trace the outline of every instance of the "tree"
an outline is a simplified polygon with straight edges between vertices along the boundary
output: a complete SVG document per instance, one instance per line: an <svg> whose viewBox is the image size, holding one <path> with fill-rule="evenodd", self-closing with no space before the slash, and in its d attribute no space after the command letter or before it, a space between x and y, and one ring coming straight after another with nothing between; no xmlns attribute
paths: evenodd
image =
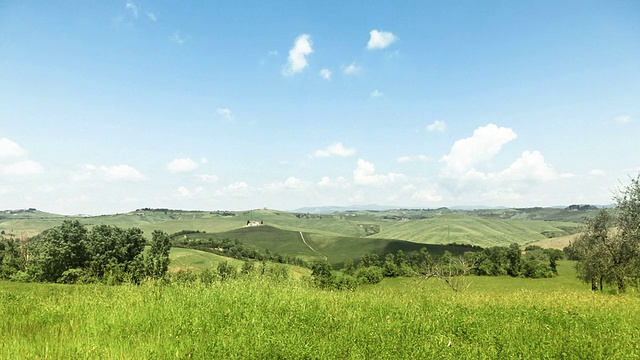
<svg viewBox="0 0 640 360"><path fill-rule="evenodd" d="M20 253L20 249L15 241L10 239L4 239L0 238L0 279L8 279L14 274L18 271L24 270L24 264L23 259Z"/></svg>
<svg viewBox="0 0 640 360"><path fill-rule="evenodd" d="M346 274L354 276L356 269L353 260L349 259L347 260L346 260L343 267L341 271Z"/></svg>
<svg viewBox="0 0 640 360"><path fill-rule="evenodd" d="M624 292L629 282L637 282L640 276L640 174L636 179L632 179L631 184L619 191L614 197L616 204L615 213L602 209L594 218L587 221L583 234L572 244L570 253L573 257L578 259L576 266L578 277L582 280L591 284L592 290L602 289L603 282L614 284L620 292Z"/></svg>
<svg viewBox="0 0 640 360"><path fill-rule="evenodd" d="M395 257L393 253L389 253L385 256L385 260L383 266L385 276L390 277L395 277L399 276L398 267L396 264Z"/></svg>
<svg viewBox="0 0 640 360"><path fill-rule="evenodd" d="M626 280L637 281L640 277L640 173L635 179L631 179L631 183L626 187L616 193L614 197L616 204L617 215L615 223L617 229L616 236L619 244L618 253L614 258L615 269L613 275L619 290L624 291L626 287Z"/></svg>
<svg viewBox="0 0 640 360"><path fill-rule="evenodd" d="M365 253L362 257L360 262L358 264L358 268L364 268L374 266L380 266L380 263L379 256L376 254Z"/></svg>
<svg viewBox="0 0 640 360"><path fill-rule="evenodd" d="M45 281L56 282L62 275L66 271L70 269L84 268L86 262L89 258L86 248L87 234L87 230L83 224L76 220L65 220L60 226L52 228L41 237L38 246L36 263L34 269L29 268L33 272L36 279Z"/></svg>
<svg viewBox="0 0 640 360"><path fill-rule="evenodd" d="M163 277L168 270L169 261L169 254L171 246L169 235L161 230L154 230L152 234L151 245L148 253L147 264L148 274L155 279Z"/></svg>
<svg viewBox="0 0 640 360"><path fill-rule="evenodd" d="M521 255L522 255L519 245L516 243L512 243L509 247L507 251L507 258L509 262L507 270L508 274L515 277L520 276L522 267L522 259Z"/></svg>
<svg viewBox="0 0 640 360"><path fill-rule="evenodd" d="M98 277L103 277L108 269L112 269L117 266L124 273L128 272L131 263L144 249L145 242L142 231L137 228L123 229L115 226L105 225L97 225L91 229L87 236L86 246L89 258L87 266L92 275Z"/></svg>
<svg viewBox="0 0 640 360"><path fill-rule="evenodd" d="M611 249L610 229L613 225L613 217L608 211L603 209L597 213L595 217L587 221L585 230L577 240L571 245L573 257L577 259L576 268L578 278L587 283L591 283L592 290L597 290L599 285L601 291L604 279L607 275L611 266L612 254L609 250Z"/></svg>
<svg viewBox="0 0 640 360"><path fill-rule="evenodd" d="M335 277L328 262L323 260L324 261L316 261L312 263L312 276L316 285L321 288L327 289L332 287L335 281Z"/></svg>

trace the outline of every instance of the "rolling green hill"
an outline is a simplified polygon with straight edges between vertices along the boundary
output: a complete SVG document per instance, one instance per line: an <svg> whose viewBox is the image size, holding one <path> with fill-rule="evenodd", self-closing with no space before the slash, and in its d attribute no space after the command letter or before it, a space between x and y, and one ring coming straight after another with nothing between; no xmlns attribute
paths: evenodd
<svg viewBox="0 0 640 360"><path fill-rule="evenodd" d="M188 211L164 209L141 209L124 214L97 216L93 217L56 215L32 209L0 212L0 235L16 238L28 238L57 225L66 219L76 219L89 226L101 224L113 225L125 228L137 227L143 230L148 238L153 230L159 229L171 234L186 230L200 231L185 236L192 241L208 238L238 240L245 246L251 246L262 251L297 257L306 261L327 258L333 265L338 265L349 259L357 260L365 253L383 254L401 249L406 252L417 250L427 245L430 252L437 254L447 250L453 253L463 252L469 248L449 244L464 244L484 247L495 246L507 246L513 242L523 245L533 243L562 245L564 241L547 240L569 236L580 231L584 218L592 215L598 209L587 206L573 206L565 209L547 208L479 210L425 209L401 209L378 211L350 211L322 214L294 213L269 209L242 211ZM253 227L244 227L251 220L262 222L265 226ZM204 264L214 260L200 259Z"/></svg>
<svg viewBox="0 0 640 360"><path fill-rule="evenodd" d="M215 270L220 262L226 262L239 269L243 265L244 261L218 255L208 252L192 249L172 247L170 254L170 259L169 272L176 272L182 270L186 270L198 273L209 268ZM288 267L290 275L294 278L298 278L310 275L311 270L297 266L284 264L278 264L278 266Z"/></svg>

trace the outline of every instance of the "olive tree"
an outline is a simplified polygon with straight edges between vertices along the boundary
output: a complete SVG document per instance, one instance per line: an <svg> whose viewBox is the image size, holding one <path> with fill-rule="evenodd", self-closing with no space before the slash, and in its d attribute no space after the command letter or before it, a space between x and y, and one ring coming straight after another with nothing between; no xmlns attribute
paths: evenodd
<svg viewBox="0 0 640 360"><path fill-rule="evenodd" d="M631 180L631 184L617 192L615 196L616 206L613 212L602 209L594 218L587 221L585 230L572 246L572 250L578 261L576 267L579 278L586 282L590 282L593 290L601 289L604 282L615 285L620 292L624 292L629 282L636 283L640 277L640 175L636 178Z"/></svg>

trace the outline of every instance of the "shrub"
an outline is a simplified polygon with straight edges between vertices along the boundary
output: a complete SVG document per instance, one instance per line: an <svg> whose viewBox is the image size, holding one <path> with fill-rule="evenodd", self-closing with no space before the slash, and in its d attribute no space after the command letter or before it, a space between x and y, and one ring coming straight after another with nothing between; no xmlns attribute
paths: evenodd
<svg viewBox="0 0 640 360"><path fill-rule="evenodd" d="M376 284L383 280L384 275L383 273L383 269L377 266L370 266L368 267L362 267L357 269L355 273L356 278L360 284Z"/></svg>

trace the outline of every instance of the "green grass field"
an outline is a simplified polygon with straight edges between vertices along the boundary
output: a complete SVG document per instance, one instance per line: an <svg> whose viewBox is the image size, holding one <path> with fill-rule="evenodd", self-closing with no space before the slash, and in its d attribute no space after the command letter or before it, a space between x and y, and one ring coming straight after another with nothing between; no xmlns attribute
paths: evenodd
<svg viewBox="0 0 640 360"><path fill-rule="evenodd" d="M516 279L505 277L472 277L470 289L456 294L440 281L410 278L386 279L380 284L362 287L354 292L335 292L319 290L300 280L274 280L258 277L250 277L211 285L129 286L29 284L0 282L0 359L142 359L147 358L176 359L317 358L321 359L508 358L537 359L631 359L640 357L640 300L635 293L618 296L591 292L586 285L577 282L568 262L561 262L560 276L550 279Z"/></svg>
<svg viewBox="0 0 640 360"><path fill-rule="evenodd" d="M223 262L227 262L237 267L242 265L243 261L221 256L211 253L190 249L177 248L173 247L170 252L170 264L169 271L174 272L181 270L188 270L196 273L206 269L217 267L218 263Z"/></svg>

